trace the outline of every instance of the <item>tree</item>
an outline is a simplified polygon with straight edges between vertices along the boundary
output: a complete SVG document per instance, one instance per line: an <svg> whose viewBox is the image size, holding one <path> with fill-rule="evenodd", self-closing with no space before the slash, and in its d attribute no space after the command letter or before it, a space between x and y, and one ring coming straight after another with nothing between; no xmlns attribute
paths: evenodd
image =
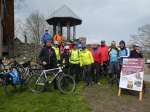
<svg viewBox="0 0 150 112"><path fill-rule="evenodd" d="M29 40L31 41L29 42L35 42L33 43L39 44L40 43L41 35L43 34L46 27L46 22L44 16L37 11L33 12L30 16L29 14L29 17L26 18L25 27L25 31Z"/></svg>
<svg viewBox="0 0 150 112"><path fill-rule="evenodd" d="M138 33L135 35L130 36L132 37L132 43L134 43L138 44L142 47L147 50L150 50L150 24L146 24L146 25L141 26L143 27L138 28Z"/></svg>

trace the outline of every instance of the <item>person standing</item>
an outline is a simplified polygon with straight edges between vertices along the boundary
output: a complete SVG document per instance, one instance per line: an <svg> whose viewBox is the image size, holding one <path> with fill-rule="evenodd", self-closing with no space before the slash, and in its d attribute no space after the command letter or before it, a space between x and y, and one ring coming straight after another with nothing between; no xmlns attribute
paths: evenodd
<svg viewBox="0 0 150 112"><path fill-rule="evenodd" d="M107 68L109 56L108 55L108 48L105 41L103 40L102 39L100 47L98 49L99 54L100 58L101 71L105 73L107 73Z"/></svg>
<svg viewBox="0 0 150 112"><path fill-rule="evenodd" d="M97 54L98 49L98 45L94 44L90 50L92 54L94 61L94 63L92 65L92 72L94 73L93 78L94 81L97 85L100 78L100 69L99 58Z"/></svg>
<svg viewBox="0 0 150 112"><path fill-rule="evenodd" d="M130 55L130 51L126 46L126 45L125 41L121 40L119 43L119 49L120 47L119 52L119 61L120 71L118 72L122 73L121 72L123 61L124 58L128 58ZM119 83L120 75L118 75L118 85Z"/></svg>
<svg viewBox="0 0 150 112"><path fill-rule="evenodd" d="M42 64L44 68L44 69L48 69L56 67L57 63L56 53L55 52L53 48L52 47L52 41L51 40L47 40L46 42L46 46L42 48L40 52L39 57L40 64Z"/></svg>
<svg viewBox="0 0 150 112"><path fill-rule="evenodd" d="M75 79L77 83L80 79L80 62L79 64L80 58L79 56L80 52L78 48L77 50L77 46L76 43L73 43L72 48L70 51L69 61L70 65L70 70L69 70L71 75L75 78Z"/></svg>
<svg viewBox="0 0 150 112"><path fill-rule="evenodd" d="M82 49L81 53L80 54L80 65L83 69L84 73L83 71L85 78L86 84L87 86L92 85L92 74L91 73L92 65L94 62L94 60L92 54L86 47L87 46L83 46Z"/></svg>
<svg viewBox="0 0 150 112"><path fill-rule="evenodd" d="M119 61L120 67L122 67L123 59L124 58L126 58L130 56L130 51L126 46L126 45L125 41L121 40L119 43L119 49L120 47L119 54Z"/></svg>
<svg viewBox="0 0 150 112"><path fill-rule="evenodd" d="M137 45L133 45L133 49L130 54L130 58L143 58L143 55L139 46Z"/></svg>
<svg viewBox="0 0 150 112"><path fill-rule="evenodd" d="M99 57L99 61L98 62L100 65L101 75L102 73L102 72L106 74L107 72L108 58L109 60L108 52L108 48L104 40L102 40L101 43L100 48L99 46L98 50L96 54L98 59Z"/></svg>
<svg viewBox="0 0 150 112"><path fill-rule="evenodd" d="M119 65L118 61L119 55L119 50L116 46L116 42L114 41L112 41L111 46L109 50L109 73L108 71L109 75L109 79L108 83L111 87L113 85L114 81L117 81L117 85L118 83L118 79L117 79L119 72Z"/></svg>
<svg viewBox="0 0 150 112"><path fill-rule="evenodd" d="M61 64L65 66L64 71L64 72L68 74L69 66L70 66L69 63L69 58L70 52L69 54L70 49L69 45L65 45L64 48L64 52L61 56Z"/></svg>
<svg viewBox="0 0 150 112"><path fill-rule="evenodd" d="M141 49L139 45L133 45L133 50L131 50L130 57L131 58L145 58L143 56L143 52L142 54ZM143 81L143 91L145 94L146 90L147 92L146 81Z"/></svg>
<svg viewBox="0 0 150 112"><path fill-rule="evenodd" d="M58 41L54 41L53 44L55 44L51 47L54 49L56 55L57 63L60 63L60 55L59 42Z"/></svg>
<svg viewBox="0 0 150 112"><path fill-rule="evenodd" d="M52 39L52 37L49 33L48 30L45 30L45 33L43 34L41 39L44 44L45 47L46 45L46 43L47 41Z"/></svg>

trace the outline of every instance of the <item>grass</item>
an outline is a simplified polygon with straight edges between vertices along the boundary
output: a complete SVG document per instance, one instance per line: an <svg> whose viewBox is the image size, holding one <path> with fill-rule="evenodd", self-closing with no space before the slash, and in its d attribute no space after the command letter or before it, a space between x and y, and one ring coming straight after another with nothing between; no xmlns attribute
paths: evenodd
<svg viewBox="0 0 150 112"><path fill-rule="evenodd" d="M54 90L50 92L50 91L37 94L38 93L33 93L25 91L21 92L16 92L15 94L7 96L5 96L2 94L2 90L0 90L1 91L0 98L0 103L1 101L0 108L0 112L90 112L90 109L84 99L83 96L80 95L80 93L83 87L83 84L79 84L75 95L62 95L58 90Z"/></svg>
<svg viewBox="0 0 150 112"><path fill-rule="evenodd" d="M63 95L57 90L53 90L37 94L38 93L33 93L26 91L15 92L15 94L7 96L3 96L2 91L0 87L0 112L92 112L143 112L149 112L150 108L150 90L148 93L144 94L143 101L140 102L138 99L138 95L136 92L130 91L123 91L121 97L117 97L118 89L116 85L112 87L108 87L107 80L109 79L103 78L101 81L101 85L94 85L91 87L85 87L83 82L77 85L77 89L74 95ZM146 88L150 88L150 84L148 83Z"/></svg>
<svg viewBox="0 0 150 112"><path fill-rule="evenodd" d="M115 84L113 87L109 87L107 83L108 82L104 77L101 81L101 85L93 85L93 86L89 88L85 88L82 94L88 103L90 107L93 111L94 112L150 112L150 91L144 94L143 99L143 101L139 101L138 98L138 92L132 91L123 90L121 96L119 97L117 96L118 92L118 88ZM150 88L150 84L148 82L147 86L148 90Z"/></svg>

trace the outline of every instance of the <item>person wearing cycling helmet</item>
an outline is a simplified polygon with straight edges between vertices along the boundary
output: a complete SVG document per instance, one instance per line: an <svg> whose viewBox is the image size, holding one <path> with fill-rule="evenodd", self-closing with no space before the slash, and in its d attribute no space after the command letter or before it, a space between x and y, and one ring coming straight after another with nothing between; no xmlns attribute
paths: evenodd
<svg viewBox="0 0 150 112"><path fill-rule="evenodd" d="M92 68L92 63L93 65L94 61L92 54L89 49L86 48L86 45L82 46L82 51L80 53L80 65L83 69L83 74L85 78L86 84L86 86L91 86L92 84L92 76L91 72Z"/></svg>
<svg viewBox="0 0 150 112"><path fill-rule="evenodd" d="M76 80L77 83L80 79L80 75L79 77L80 71L80 63L79 65L80 57L79 56L80 52L78 48L77 47L77 43L74 42L72 45L72 49L70 51L69 57L70 71L71 75L74 76L74 77Z"/></svg>
<svg viewBox="0 0 150 112"><path fill-rule="evenodd" d="M56 54L57 62L60 63L60 55L59 42L58 41L54 41L53 44L52 48L53 48Z"/></svg>
<svg viewBox="0 0 150 112"><path fill-rule="evenodd" d="M68 72L69 64L69 52L70 48L69 45L65 45L64 48L64 52L61 56L61 64L65 66L65 72L67 73Z"/></svg>

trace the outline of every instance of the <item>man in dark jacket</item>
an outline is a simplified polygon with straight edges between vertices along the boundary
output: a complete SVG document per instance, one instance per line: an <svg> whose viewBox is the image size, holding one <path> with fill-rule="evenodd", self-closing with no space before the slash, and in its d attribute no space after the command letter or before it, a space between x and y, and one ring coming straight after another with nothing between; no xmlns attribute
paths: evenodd
<svg viewBox="0 0 150 112"><path fill-rule="evenodd" d="M141 50L139 46L137 45L133 45L133 49L130 54L130 58L143 58L143 53L142 55Z"/></svg>
<svg viewBox="0 0 150 112"><path fill-rule="evenodd" d="M54 50L51 46L52 42L53 41L49 40L46 42L46 46L42 48L41 53L40 51L39 58L40 62L46 70L47 69L48 69L56 67L57 63L56 54Z"/></svg>

